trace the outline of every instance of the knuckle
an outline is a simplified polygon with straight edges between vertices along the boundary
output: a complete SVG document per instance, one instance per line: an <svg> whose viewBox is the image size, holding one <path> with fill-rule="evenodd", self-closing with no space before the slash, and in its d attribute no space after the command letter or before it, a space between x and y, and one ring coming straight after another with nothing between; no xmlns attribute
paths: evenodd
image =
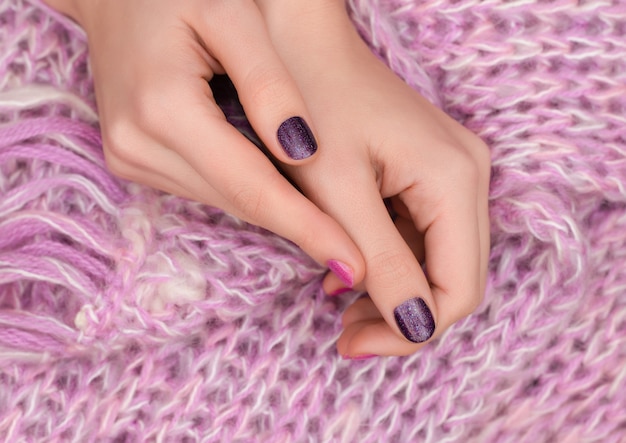
<svg viewBox="0 0 626 443"><path fill-rule="evenodd" d="M289 239L297 244L300 249L301 249L311 256L315 256L311 253L319 249L320 245L320 233L313 230L308 230L304 229L297 233L297 237L289 238Z"/></svg>
<svg viewBox="0 0 626 443"><path fill-rule="evenodd" d="M462 128L462 133L461 137L462 143L465 148L463 150L469 158L468 160L472 160L477 170L480 174L489 173L491 166L491 155L489 147L483 140L483 139L466 128Z"/></svg>
<svg viewBox="0 0 626 443"><path fill-rule="evenodd" d="M136 123L137 127L150 134L158 134L171 124L170 118L167 117L171 115L173 111L170 107L173 100L167 100L164 95L158 94L150 91L149 93L139 94L133 104L132 109L133 114L131 119Z"/></svg>
<svg viewBox="0 0 626 443"><path fill-rule="evenodd" d="M141 169L144 165L145 161L135 141L136 128L126 120L119 119L107 125L105 130L103 130L103 149L105 156L105 161L108 169L116 176L125 179L133 179L137 169Z"/></svg>
<svg viewBox="0 0 626 443"><path fill-rule="evenodd" d="M107 126L103 133L103 147L108 159L114 159L120 161L118 162L130 161L132 157L132 151L129 147L129 142L132 138L132 130L130 126L127 122L121 120L117 120Z"/></svg>
<svg viewBox="0 0 626 443"><path fill-rule="evenodd" d="M383 289L389 289L403 286L403 282L413 282L416 270L413 262L415 261L403 254L392 250L389 250L379 253L367 260L367 272L372 279L376 279L378 285Z"/></svg>
<svg viewBox="0 0 626 443"><path fill-rule="evenodd" d="M120 158L110 154L110 151L105 153L105 162L108 170L115 176L119 178L126 179L131 179L130 167L124 162L120 160Z"/></svg>
<svg viewBox="0 0 626 443"><path fill-rule="evenodd" d="M258 225L258 220L262 219L265 212L264 195L261 188L253 185L238 186L238 188L234 189L230 192L230 199L232 204L240 213L245 220Z"/></svg>
<svg viewBox="0 0 626 443"><path fill-rule="evenodd" d="M308 253L315 250L319 248L320 244L320 239L323 233L318 230L314 228L312 229L299 229L297 233L295 234L297 237L290 239L296 243L301 249Z"/></svg>
<svg viewBox="0 0 626 443"><path fill-rule="evenodd" d="M169 75L165 75L155 76L136 83L132 95L126 99L125 107L118 110L118 115L136 128L149 135L164 134L180 114L181 97L185 91L181 90L179 83Z"/></svg>
<svg viewBox="0 0 626 443"><path fill-rule="evenodd" d="M459 301L458 308L459 309L458 316L459 319L466 317L472 314L481 304L483 300L483 294L478 290L477 290L467 296L462 300Z"/></svg>
<svg viewBox="0 0 626 443"><path fill-rule="evenodd" d="M476 165L480 174L483 175L490 173L491 165L491 153L489 148L483 140L476 136L474 136L474 141L471 146L473 156L474 156Z"/></svg>
<svg viewBox="0 0 626 443"><path fill-rule="evenodd" d="M248 98L253 109L260 108L264 108L269 105L280 106L284 105L289 95L285 92L289 87L289 82L280 69L264 68L256 71L249 75L246 84L248 91Z"/></svg>
<svg viewBox="0 0 626 443"><path fill-rule="evenodd" d="M458 149L458 147L454 147L448 151L451 153L447 157L444 163L447 176L452 178L458 184L465 186L469 185L468 189L475 189L479 181L481 174L477 160L471 152L465 149Z"/></svg>

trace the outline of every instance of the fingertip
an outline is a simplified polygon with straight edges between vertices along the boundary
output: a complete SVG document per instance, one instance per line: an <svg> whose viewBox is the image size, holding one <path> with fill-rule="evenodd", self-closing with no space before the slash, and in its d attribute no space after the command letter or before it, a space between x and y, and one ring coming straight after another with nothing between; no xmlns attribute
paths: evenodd
<svg viewBox="0 0 626 443"><path fill-rule="evenodd" d="M336 275L329 271L324 278L322 283L322 287L325 293L330 296L338 296L348 292L352 291L352 288L346 287L340 279Z"/></svg>
<svg viewBox="0 0 626 443"><path fill-rule="evenodd" d="M357 322L381 318L381 315L376 306L370 298L366 296L358 299L346 309L342 316L342 324L345 329L350 325Z"/></svg>
<svg viewBox="0 0 626 443"><path fill-rule="evenodd" d="M337 351L342 357L347 358L351 356L351 355L357 355L351 352L353 351L351 344L352 339L358 332L361 326L357 323L353 323L343 327L344 329L337 342ZM365 354L369 352L364 351Z"/></svg>
<svg viewBox="0 0 626 443"><path fill-rule="evenodd" d="M425 343L416 344L400 338L396 335L382 318L360 321L352 324L345 329L345 339L343 335L338 343L338 348L341 352L341 356L348 357L364 355L393 356L406 356L414 353L423 347Z"/></svg>
<svg viewBox="0 0 626 443"><path fill-rule="evenodd" d="M338 349L344 359L360 359L361 356L385 356L394 354L388 354L389 350L389 346L379 337L385 337L389 331L388 327L382 319L372 319L356 322L348 326L340 338L338 345Z"/></svg>
<svg viewBox="0 0 626 443"><path fill-rule="evenodd" d="M313 229L300 236L300 242L295 241L300 247L319 263L325 265L329 271L323 282L323 287L326 293L330 294L340 289L350 290L360 286L364 278L365 270L364 260L359 250L345 230L332 218L315 207L315 212L308 217L309 224Z"/></svg>

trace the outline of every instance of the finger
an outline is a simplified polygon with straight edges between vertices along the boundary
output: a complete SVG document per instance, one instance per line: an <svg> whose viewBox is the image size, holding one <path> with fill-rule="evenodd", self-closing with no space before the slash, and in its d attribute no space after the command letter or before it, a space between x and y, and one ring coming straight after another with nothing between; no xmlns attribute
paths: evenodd
<svg viewBox="0 0 626 443"><path fill-rule="evenodd" d="M417 231L411 219L406 218L400 214L409 213L404 204L399 201L394 204L405 208L404 210L400 210L394 221L396 228L408 246L419 263L424 263L424 254L423 235ZM330 296L336 296L341 295L352 290L361 291L365 291L365 286L362 282L358 282L348 289L341 280L334 273L328 273L325 277L323 283L323 290Z"/></svg>
<svg viewBox="0 0 626 443"><path fill-rule="evenodd" d="M182 157L172 150L166 148L138 131L133 131L133 136L127 137L127 147L128 153L142 152L142 155L136 157L126 154L124 158L108 155L107 162L111 170L117 175L180 196L222 208L228 212L236 214L242 210L214 189L205 178ZM334 252L346 248L347 253L343 259L347 263L357 263L349 266L358 270L363 268L361 257L351 241L331 218L330 226L326 226L328 217L321 213L325 220L315 221L319 211L316 207L312 205L313 213L306 219L319 224L318 229L322 230L327 229L330 240L327 245L321 245L314 243L315 248L310 247L304 242L299 242L297 238L286 237L297 243L302 243L302 249L321 263L326 263L331 260L338 260L325 257L342 257L341 253ZM149 164L144 163L146 154L151 159ZM272 226L255 223L272 230ZM297 199L304 198L300 194L296 193ZM289 216L288 211L283 211L283 215ZM342 280L341 285L345 287L346 283ZM328 252L324 250L325 246L329 248ZM296 214L301 217L307 214Z"/></svg>
<svg viewBox="0 0 626 443"><path fill-rule="evenodd" d="M219 193L225 204L222 208L253 224L261 226L296 243L315 260L322 264L334 266L335 273L343 268L342 278L362 278L364 265L358 249L338 223L303 196L280 174L263 153L226 121L223 115L219 118L215 109L207 105L211 93L203 80L185 79L171 91L161 89L161 95L170 96L181 104L177 107L186 109L185 114L172 112L162 123L167 129L159 133L162 145L173 148L206 182L210 187ZM168 170L168 159L164 157L160 170ZM197 99L202 93L207 98L206 102ZM196 186L194 193L204 192Z"/></svg>
<svg viewBox="0 0 626 443"><path fill-rule="evenodd" d="M465 184L462 189L450 194L449 198L440 203L437 214L426 228L424 237L425 262L432 293L437 303L439 327L444 330L460 319L473 312L482 299L482 286L481 277L486 264L484 258L487 253L484 249L479 221L477 188L478 184L470 185ZM425 217L420 207L420 189L412 188L400 195L409 210L416 226L423 226Z"/></svg>
<svg viewBox="0 0 626 443"><path fill-rule="evenodd" d="M424 232L423 247L428 278L437 310L437 329L432 337L437 337L455 322L473 312L482 298L488 251L488 225L487 202L488 180L461 161L458 173L452 174L453 180L444 182L428 181L432 189L439 189L447 198L441 199L425 193L419 186L413 186L400 193L402 205L397 205L397 214L410 214L413 224ZM339 351L352 355L359 355L365 352L383 355L405 355L419 349L419 344L412 348L406 346L384 331L382 319L376 321L372 305L365 308L362 302L348 309L344 319L345 331L338 343ZM418 245L412 249L419 254L422 246ZM364 257L368 261L368 254L364 252ZM454 167L451 161L447 167ZM414 240L420 241L419 234ZM377 300L372 297L377 306Z"/></svg>
<svg viewBox="0 0 626 443"><path fill-rule="evenodd" d="M398 216L395 221L396 228L413 254L418 263L423 264L425 257L423 235L417 231L412 220L401 216Z"/></svg>
<svg viewBox="0 0 626 443"><path fill-rule="evenodd" d="M352 324L360 321L375 320L382 319L382 316L380 312L369 296L365 296L358 299L350 306L345 311L342 316L342 326L346 328Z"/></svg>
<svg viewBox="0 0 626 443"><path fill-rule="evenodd" d="M201 175L175 151L167 148L136 127L128 124L123 133L123 141L111 140L111 135L103 130L104 153L108 169L115 175L121 178L143 184L165 192L227 210L228 204L217 191L211 187ZM116 136L120 136L119 129Z"/></svg>
<svg viewBox="0 0 626 443"><path fill-rule="evenodd" d="M338 352L345 358L353 359L363 355L390 356L403 356L410 355L414 353L427 343L419 343L408 346L397 338L395 334L382 317L377 320L369 320L352 323L345 329L344 333L338 341L337 346Z"/></svg>
<svg viewBox="0 0 626 443"><path fill-rule="evenodd" d="M423 342L429 339L434 332L436 321L436 307L427 281L418 262L391 219L381 197L373 174L361 174L355 171L367 171L367 167L354 165L353 173L349 170L331 184L319 183L318 195L332 195L333 199L318 203L330 214L338 220L358 246L366 262L365 285L374 303L398 340L410 349L414 349L413 343ZM358 189L359 193L353 193L352 189ZM325 185L333 188L324 189Z"/></svg>
<svg viewBox="0 0 626 443"><path fill-rule="evenodd" d="M253 224L261 226L296 243L320 264L338 263L356 278L362 278L364 266L359 251L340 226L294 189L258 149L226 121L225 117L214 101L212 92L206 80L212 75L204 55L193 42L189 45L164 45L160 55L165 62L161 64L132 106L132 118L109 121L106 132L114 155L110 156L121 160L120 174L134 181L141 176L143 183L219 207ZM155 174L142 176L141 169L152 169ZM174 163L170 150L183 159ZM190 166L197 175L184 172ZM183 33L182 38L190 38L189 33Z"/></svg>
<svg viewBox="0 0 626 443"><path fill-rule="evenodd" d="M330 296L338 296L351 291L354 289L354 283L349 286L345 285L342 280L337 275L332 272L328 272L324 278L322 283L322 287L325 293Z"/></svg>
<svg viewBox="0 0 626 443"><path fill-rule="evenodd" d="M365 297L358 300L349 307L342 316L342 322L344 330L337 343L338 353L347 358L352 358L364 355L395 356L410 355L425 344L407 346L405 341L398 338L382 317L377 307L369 297Z"/></svg>
<svg viewBox="0 0 626 443"><path fill-rule="evenodd" d="M211 8L210 15L205 13L203 19L198 21L198 28L210 51L220 62L233 82L238 92L239 98L253 127L266 146L277 159L287 164L298 164L314 155L318 148L316 138L310 126L311 119L299 90L274 48L262 16L254 2L246 1L223 2Z"/></svg>

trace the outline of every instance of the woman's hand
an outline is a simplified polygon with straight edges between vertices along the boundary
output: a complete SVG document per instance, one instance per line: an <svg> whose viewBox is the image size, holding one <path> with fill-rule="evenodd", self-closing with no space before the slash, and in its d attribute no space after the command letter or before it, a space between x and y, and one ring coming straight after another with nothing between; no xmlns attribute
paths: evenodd
<svg viewBox="0 0 626 443"><path fill-rule="evenodd" d="M490 165L489 153L482 141L420 96L375 58L353 29L341 0L257 0L279 53L299 87L320 137L320 152L316 160L301 167L287 169L309 198L338 221L354 240L365 260L366 272L362 282L370 297L361 299L347 309L343 317L344 330L338 342L338 352L351 359L367 355L406 355L415 352L423 342L439 336L453 323L472 312L480 303L484 291L489 250L488 193ZM344 285L331 274L324 283L328 292L339 292ZM382 198L389 198L397 215L394 225Z"/></svg>
<svg viewBox="0 0 626 443"><path fill-rule="evenodd" d="M356 247L340 226L292 187L264 155L229 123L215 102L208 81L213 75L226 72L234 82L247 115L254 128L276 159L294 167L312 161L317 149L315 138L307 124L311 119L297 86L274 49L258 7L250 0L190 0L182 2L167 0L127 0L121 1L47 0L50 5L75 19L87 32L98 109L107 164L116 175L175 194L219 207L249 222L266 228L295 242L317 261L359 276L363 271L363 263Z"/></svg>

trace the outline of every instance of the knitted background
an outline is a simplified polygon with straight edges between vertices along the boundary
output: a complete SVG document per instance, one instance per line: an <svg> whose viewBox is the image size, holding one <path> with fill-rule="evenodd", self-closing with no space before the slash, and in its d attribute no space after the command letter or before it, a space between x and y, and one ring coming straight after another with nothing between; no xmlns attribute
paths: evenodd
<svg viewBox="0 0 626 443"><path fill-rule="evenodd" d="M354 22L375 51L403 78L487 141L493 153L491 208L493 241L487 295L480 309L412 357L343 361L334 350L342 311L359 293L329 299L319 288L324 270L287 241L216 210L115 179L104 168L83 31L50 11L26 0L0 0L0 439L9 442L59 441L268 442L614 442L626 440L626 95L626 3L622 0L351 0Z"/></svg>

